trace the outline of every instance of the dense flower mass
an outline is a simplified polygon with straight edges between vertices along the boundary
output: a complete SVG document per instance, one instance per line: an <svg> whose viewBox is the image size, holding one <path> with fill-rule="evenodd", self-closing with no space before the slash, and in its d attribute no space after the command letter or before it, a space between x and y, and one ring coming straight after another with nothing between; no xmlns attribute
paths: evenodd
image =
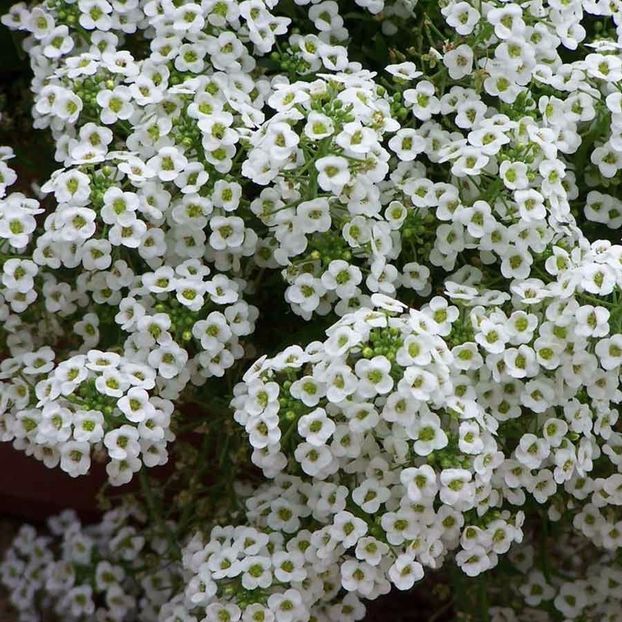
<svg viewBox="0 0 622 622"><path fill-rule="evenodd" d="M448 572L453 582L491 576L452 604L459 611L475 592L483 620L618 620L622 586L622 428L619 419L622 361L622 6L600 0L338 0L49 0L15 4L1 22L20 34L32 68L33 124L52 140L56 170L24 195L11 147L0 148L0 439L75 478L104 461L110 484L127 484L139 473L144 496L106 515L100 525L82 528L71 514L50 522L51 537L20 533L0 568L22 620L36 622L41 601L69 620L188 622L293 622L361 620L368 600ZM179 456L167 485L147 481L143 468L162 465L187 434L198 464Z"/></svg>
<svg viewBox="0 0 622 622"><path fill-rule="evenodd" d="M177 577L175 569L164 565L152 567L148 574L142 567L148 557L165 553L167 541L154 539L147 542L140 530L145 521L136 510L128 506L107 512L99 524L84 527L73 512L68 510L48 520L49 535L41 536L31 526L22 526L7 553L1 568L0 580L11 590L10 601L19 613L20 620L36 621L40 619L41 612L53 612L65 620L138 620L145 622L157 620L158 611L173 592L173 585Z"/></svg>

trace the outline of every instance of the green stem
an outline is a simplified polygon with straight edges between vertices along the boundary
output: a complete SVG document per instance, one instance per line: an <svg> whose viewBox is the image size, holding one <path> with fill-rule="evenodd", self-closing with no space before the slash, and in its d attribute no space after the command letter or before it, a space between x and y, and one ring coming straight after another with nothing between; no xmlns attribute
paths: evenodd
<svg viewBox="0 0 622 622"><path fill-rule="evenodd" d="M157 526L159 531L166 537L169 543L169 547L168 552L174 552L176 556L179 556L180 550L177 539L174 533L163 519L155 497L151 489L149 479L144 468L141 468L138 474L142 492L144 498L146 503L149 517L151 522Z"/></svg>

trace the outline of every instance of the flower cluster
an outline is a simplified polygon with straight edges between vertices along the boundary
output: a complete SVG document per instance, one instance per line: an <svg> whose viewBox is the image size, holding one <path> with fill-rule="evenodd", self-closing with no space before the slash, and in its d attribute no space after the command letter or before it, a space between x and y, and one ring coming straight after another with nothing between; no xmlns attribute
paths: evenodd
<svg viewBox="0 0 622 622"><path fill-rule="evenodd" d="M106 467L111 484L119 485L129 482L133 474L144 465L148 467L164 464L167 460L166 444L175 437L169 428L174 406L172 402L149 393L155 386L155 372L147 365L132 362L119 354L91 349L85 354L74 355L56 365L54 351L47 346L31 352L25 352L15 357L5 359L0 368L0 390L4 399L0 440L13 441L14 446L40 459L50 468L60 464L61 469L73 477L88 473L93 455L111 458ZM87 316L82 324L92 327Z"/></svg>
<svg viewBox="0 0 622 622"><path fill-rule="evenodd" d="M496 580L487 588L491 599L490 618L495 622L520 622L524 620L548 620L552 614L567 620L583 619L590 620L602 619L612 621L619 619L619 603L622 586L622 574L619 564L611 552L603 553L595 550L589 540L562 528L554 541L547 541L547 551L544 557L539 553L537 539L528 540L511 551L510 556L514 567L518 574L516 580L502 587ZM506 598L498 598L505 588Z"/></svg>
<svg viewBox="0 0 622 622"><path fill-rule="evenodd" d="M0 569L0 581L10 592L10 601L19 613L21 622L37 622L42 612L58 614L62 619L74 622L100 621L119 622L130 619L142 622L156 622L160 607L171 597L175 577L175 567L153 567L145 571L145 561L155 554L160 555L166 551L167 542L156 539L146 540L139 528L145 523L138 511L127 506L107 512L99 523L85 527L71 510L48 519L48 535L38 535L36 530L28 525L21 527L6 554Z"/></svg>
<svg viewBox="0 0 622 622"><path fill-rule="evenodd" d="M331 559L321 555L319 545L310 532L300 531L294 535L290 529L286 540L280 532L246 526L213 528L207 542L195 537L184 550L184 565L187 575L187 584L184 592L161 609L160 622L173 622L179 619L191 621L200 620L214 621L221 620L252 622L259 620L267 622L303 622L313 617L336 621L343 620L361 620L366 610L356 595L339 595L340 588L339 569L333 566Z"/></svg>
<svg viewBox="0 0 622 622"><path fill-rule="evenodd" d="M622 435L618 412L622 397L622 246L616 237L622 226L622 13L615 2L596 0L477 0L205 0L198 2L159 0L48 0L38 5L15 4L2 22L22 34L33 72L34 125L51 135L58 169L37 188L37 200L9 190L17 181L10 148L0 148L0 439L74 475L85 474L93 460L107 457L110 482L124 484L142 467L164 464L177 429L196 431L220 450L212 488L236 499L202 525L194 519L188 497L200 505L201 482L192 480L180 509L179 531L165 552L185 579L153 608L161 622L359 620L365 600L415 585L431 570L455 563L468 577L501 573L504 554L513 561L539 538L534 522L565 534L559 546L587 541L597 572L614 577L622 543ZM587 584L573 572L562 582L548 566L518 589L530 607L546 602L566 618L609 615L616 585ZM59 607L71 609L54 580L46 584L22 537L12 556L36 567L32 584L17 570L16 594L46 591ZM251 461L268 481L257 485L252 468L231 474L227 467L247 460L228 441L244 427ZM513 619L513 605L500 603L497 619ZM15 600L27 619L33 598ZM92 596L80 590L79 601L90 607Z"/></svg>

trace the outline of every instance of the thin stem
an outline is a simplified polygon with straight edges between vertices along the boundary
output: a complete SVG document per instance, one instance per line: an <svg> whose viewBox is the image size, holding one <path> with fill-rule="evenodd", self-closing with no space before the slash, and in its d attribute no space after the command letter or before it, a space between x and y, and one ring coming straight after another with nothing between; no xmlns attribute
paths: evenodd
<svg viewBox="0 0 622 622"><path fill-rule="evenodd" d="M451 599L448 601L430 616L428 622L436 622L440 618L452 607L454 603L453 599Z"/></svg>
<svg viewBox="0 0 622 622"><path fill-rule="evenodd" d="M142 492L147 506L148 513L152 523L158 526L159 530L165 535L169 542L169 551L174 551L177 556L179 555L179 547L176 536L167 523L163 519L157 502L151 490L149 479L144 468L141 468L138 474Z"/></svg>

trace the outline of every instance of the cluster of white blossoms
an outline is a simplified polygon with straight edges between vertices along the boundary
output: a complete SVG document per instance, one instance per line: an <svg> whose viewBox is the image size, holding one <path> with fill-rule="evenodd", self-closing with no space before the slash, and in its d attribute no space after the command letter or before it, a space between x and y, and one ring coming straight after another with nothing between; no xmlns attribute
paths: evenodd
<svg viewBox="0 0 622 622"><path fill-rule="evenodd" d="M175 437L169 429L174 406L171 401L149 393L155 386L155 370L115 353L91 349L85 354L76 354L55 365L52 348L44 347L32 352L25 352L4 360L0 366L0 388L3 410L0 429L0 441L13 441L14 446L41 460L50 468L57 466L74 478L89 471L93 453L109 457L106 468L111 484L118 485L127 483L142 466L152 467L166 463L168 457L166 446Z"/></svg>
<svg viewBox="0 0 622 622"><path fill-rule="evenodd" d="M236 420L244 426L254 450L252 458L268 478L285 472L311 483L308 505L313 509L325 495L334 500L333 513L349 509L362 524L352 547L371 530L379 530L382 540L393 546L384 552L389 559L410 555L410 561L437 568L449 550L458 549L455 560L467 575L476 575L496 565L499 555L522 538L523 507L531 498L548 509L548 520L557 521L569 510L574 516L574 527L604 549L615 550L622 546L621 513L620 435L615 431L621 394L618 387L622 357L622 335L610 333L608 309L580 303L582 293L572 291L561 300L547 300L590 262L622 280L619 252L595 254L590 248L578 267L570 266L547 285L531 282L513 284L513 296L489 289L483 297L475 286L481 274L463 274L470 285L447 281L447 298L435 297L419 309L405 311L399 302L378 298L379 310L363 309L346 316L329 329L327 341L289 347L275 357L261 359L248 371L233 400Z"/></svg>
<svg viewBox="0 0 622 622"><path fill-rule="evenodd" d="M152 566L146 572L144 563L151 555L151 561L166 551L168 542L151 537L148 542L140 530L145 520L136 509L126 506L107 512L98 524L83 526L74 512L67 510L47 521L48 535L39 535L34 527L27 525L21 527L6 554L0 569L0 581L10 592L10 603L18 610L20 622L39 622L42 615L55 614L70 622L123 622L131 619L140 622L156 622L161 605L172 595L177 570L164 564Z"/></svg>
<svg viewBox="0 0 622 622"><path fill-rule="evenodd" d="M169 602L160 612L159 622L196 621L216 622L223 620L250 622L303 622L313 618L336 622L340 620L360 620L364 617L365 608L356 594L340 594L341 584L338 566L334 566L335 555L324 555L318 536L308 531L289 529L286 535L268 528L244 526L214 527L205 543L200 537L193 538L183 551L183 564L186 575L186 590ZM288 500L295 501L297 497L294 482L291 488L284 486L279 491L285 493ZM346 529L348 517L343 516L343 524Z"/></svg>
<svg viewBox="0 0 622 622"><path fill-rule="evenodd" d="M558 532L554 541L548 543L545 557L537 541L518 545L508 554L516 574L513 581L501 583L496 577L490 591L491 603L490 616L491 622L519 622L528 621L545 622L555 617L566 620L604 620L608 622L617 622L620 618L620 598L622 594L622 569L615 563L615 554L611 552L603 553L595 550L590 540L563 529ZM555 567L563 570L556 573Z"/></svg>
<svg viewBox="0 0 622 622"><path fill-rule="evenodd" d="M37 200L8 189L17 182L10 148L0 148L0 439L74 476L88 472L92 460L107 459L110 483L123 484L142 468L166 463L175 428L216 436L222 455L212 488L235 497L238 510L199 525L183 510L183 553L162 552L184 580L153 606L161 622L292 622L360 620L365 601L416 584L430 570L454 563L469 577L500 570L504 554L532 549L540 522L598 550L594 573L617 578L622 546L622 430L618 412L622 397L622 199L622 11L616 2L597 0L355 0L46 0L38 5L15 4L1 22L22 34L33 72L34 126L50 133L59 168L37 188ZM551 555L561 574L527 578L527 605L572 618L609 615L618 584L563 577L563 563ZM247 491L254 469L235 473L243 488L234 488L226 465L246 458L228 455L228 436L242 429L213 422L233 394L227 416L244 428L252 460L268 481ZM32 594L30 579L18 573L14 589ZM513 613L501 603L495 619L511 621ZM75 608L90 606L90 595L79 590ZM32 598L16 599L27 621ZM29 548L21 543L16 549L31 565Z"/></svg>
<svg viewBox="0 0 622 622"><path fill-rule="evenodd" d="M187 574L185 592L162 610L161 622L175 622L176 615L189 622L200 620L217 621L223 619L235 621L300 622L323 620L330 622L362 620L365 613L364 601L388 594L392 586L405 591L424 577L423 564L439 568L447 551L461 540L464 546L463 565L467 572L478 567L482 570L496 563L496 552L505 554L513 541L521 538L521 517L503 513L485 528L469 527L461 536L462 516L455 504L443 504L436 513L430 501L394 498L385 502L393 510L377 516L353 502L346 484L329 481L313 484L294 476L279 476L274 482L260 489L246 501L248 525L213 528L206 543L195 537L184 550L184 564ZM372 487L376 487L382 472L388 481L393 473L380 455L370 462L368 473L373 474ZM451 487L445 487L454 497L460 494ZM367 504L375 503L371 493ZM453 482L462 482L456 474ZM490 548L487 555L482 546Z"/></svg>

